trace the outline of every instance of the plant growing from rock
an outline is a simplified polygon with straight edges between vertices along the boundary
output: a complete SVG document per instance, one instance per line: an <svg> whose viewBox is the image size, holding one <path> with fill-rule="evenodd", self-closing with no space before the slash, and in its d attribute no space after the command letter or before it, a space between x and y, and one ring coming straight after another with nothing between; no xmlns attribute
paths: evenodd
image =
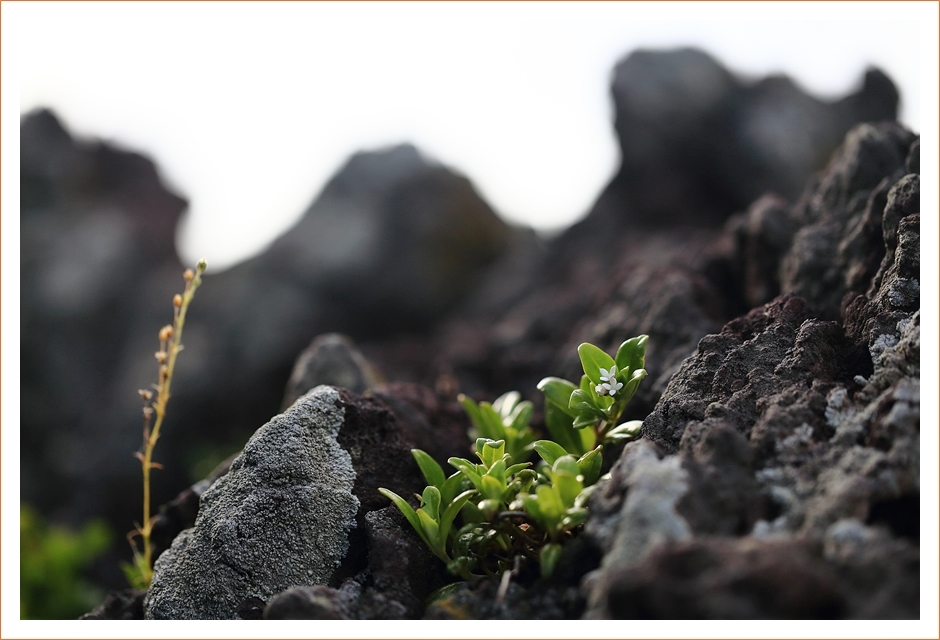
<svg viewBox="0 0 940 640"><path fill-rule="evenodd" d="M405 499L384 487L378 490L393 501L432 552L445 563L450 572L467 580L514 571L522 561L538 562L543 577L551 577L565 541L574 536L587 517L587 500L601 474L603 445L637 437L642 420L616 424L647 373L644 367L647 336L643 335L623 342L614 358L588 342L577 348L584 371L579 386L560 378L544 378L538 386L545 396L545 420L551 439L539 440L529 425L533 410L531 402L522 401L518 391L505 394L492 403L477 403L462 394L459 398L473 425L470 432L478 462L452 456L447 462L457 470L448 477L436 461L419 448L411 451L428 484L414 509ZM529 460L534 450L539 459L535 465Z"/></svg>
<svg viewBox="0 0 940 640"><path fill-rule="evenodd" d="M150 473L152 469L161 468L160 464L153 461L153 451L158 440L170 397L171 385L178 353L184 349L181 340L187 310L201 281L201 277L207 266L206 260L202 259L197 263L195 271L188 269L183 274L185 285L184 292L173 296L173 324L164 326L159 332L159 350L154 354L158 364L158 382L153 385L153 390L143 389L138 392L143 402L143 450L133 454L141 461L143 480L143 521L128 536L134 555L133 563L123 565L124 573L130 584L136 588L148 588L153 574L153 563L151 538L153 521L150 504ZM138 535L141 539L140 550L134 540Z"/></svg>
<svg viewBox="0 0 940 640"><path fill-rule="evenodd" d="M546 397L545 414L546 427L554 439L572 454L583 454L597 445L635 438L643 421L636 420L618 424L623 411L635 394L640 383L647 375L645 368L645 355L648 336L642 335L622 342L614 358L592 344L584 343L577 348L584 372L578 385L560 378L547 377L539 382L538 388Z"/></svg>

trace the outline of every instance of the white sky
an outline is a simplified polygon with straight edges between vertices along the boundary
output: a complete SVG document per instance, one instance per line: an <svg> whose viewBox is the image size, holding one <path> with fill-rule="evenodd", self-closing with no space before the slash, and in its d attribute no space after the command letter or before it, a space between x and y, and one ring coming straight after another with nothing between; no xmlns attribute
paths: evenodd
<svg viewBox="0 0 940 640"><path fill-rule="evenodd" d="M206 255L215 271L259 251L297 219L351 153L407 141L470 178L487 201L505 218L548 230L571 223L586 212L618 165L609 96L609 74L616 61L637 47L702 46L733 71L754 77L784 71L818 98L837 98L854 89L868 63L882 67L902 92L901 121L922 134L923 211L937 212L937 2L662 3L492 3L407 5L386 3L103 3L6 1L0 4L3 150L2 307L2 425L3 483L2 556L17 557L19 362L18 134L20 114L39 105L53 108L74 135L103 138L153 158L166 181L191 203L178 243L186 264ZM684 624L632 622L629 632L645 637L937 637L937 517L937 429L922 431L924 535L920 621L775 622L772 628L750 621ZM107 626L18 621L18 562L3 562L2 637L165 637L168 628L117 622ZM937 389L937 215L923 216L924 383L927 389ZM328 625L319 631L331 637L432 637L457 633L469 638L492 635L491 624L469 622L458 628L410 624ZM549 625L503 621L500 634L552 637L613 637L625 633L624 627L566 621ZM266 636L308 637L310 626L268 626ZM922 407L924 425L938 424L937 394L928 394ZM173 628L189 637L218 635L218 623ZM261 637L259 628L240 624L221 631L231 637Z"/></svg>
<svg viewBox="0 0 940 640"><path fill-rule="evenodd" d="M903 90L902 120L917 131L920 123L918 16L894 5L837 3L768 4L486 3L454 4L324 3L42 3L4 3L4 43L14 52L22 112L41 106L53 107L73 134L101 137L152 157L168 183L191 202L178 242L185 263L206 255L214 271L260 250L296 220L351 153L410 140L427 154L471 178L485 199L506 219L548 230L567 225L585 214L620 162L611 121L609 75L616 61L636 47L702 46L735 71L756 77L784 71L818 97L836 98L854 89L868 63L881 66Z"/></svg>

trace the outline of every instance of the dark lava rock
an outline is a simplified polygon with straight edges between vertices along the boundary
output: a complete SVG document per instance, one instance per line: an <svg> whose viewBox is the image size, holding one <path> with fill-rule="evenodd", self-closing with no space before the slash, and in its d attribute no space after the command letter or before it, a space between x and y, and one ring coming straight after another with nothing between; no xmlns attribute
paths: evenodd
<svg viewBox="0 0 940 640"><path fill-rule="evenodd" d="M144 619L143 605L147 590L127 589L126 590L110 592L103 603L90 612L79 618L83 620L140 620Z"/></svg>
<svg viewBox="0 0 940 640"><path fill-rule="evenodd" d="M316 284L328 299L343 299L343 323L354 335L389 333L396 330L424 327L465 294L482 275L484 267L501 254L508 235L508 228L476 193L468 180L422 156L413 146L403 145L384 150L353 155L295 227L276 240L255 267L269 277L279 273L280 279ZM384 314L379 328L370 316L360 316L378 311Z"/></svg>
<svg viewBox="0 0 940 640"><path fill-rule="evenodd" d="M898 216L905 206L919 208L919 201L897 205L888 211L886 204L889 190L905 174L904 162L915 136L898 125L884 124L880 125L864 124L851 131L827 171L820 176L820 183L809 188L794 208L792 215L803 222L781 264L780 271L781 291L801 295L822 318L838 319L843 298L850 293L861 293L867 290L896 228ZM888 227L887 233L883 233L882 226Z"/></svg>
<svg viewBox="0 0 940 640"><path fill-rule="evenodd" d="M280 593L271 600L264 609L263 618L271 620L302 619L314 620L312 619L329 620L350 619L349 610L350 605L359 595L354 582L349 581L350 587L344 590L335 589L320 585L292 587Z"/></svg>
<svg viewBox="0 0 940 640"><path fill-rule="evenodd" d="M772 259L754 249L764 243L778 259L782 295L725 325L719 333L705 336L672 378L641 430L646 439L626 446L609 479L594 495L586 532L605 552L600 568L585 578L590 617L847 617L916 618L919 571L917 536L919 517L919 177L902 171L914 137L893 124L863 125L849 134L827 171L814 179L799 202L791 208L769 199L753 205L745 222L728 226L736 237L738 280L759 296L775 287L754 287L774 272ZM766 241L776 233L765 217L775 209L784 221L776 229L786 236L802 219L790 248L781 240ZM897 566L881 560L897 553Z"/></svg>
<svg viewBox="0 0 940 640"><path fill-rule="evenodd" d="M390 407L401 420L402 435L411 448L421 449L430 455L445 469L450 469L446 459L455 456L466 457L472 448L467 435L471 424L456 398L456 393L446 397L424 386L412 383L388 383L377 386L370 393Z"/></svg>
<svg viewBox="0 0 940 640"><path fill-rule="evenodd" d="M693 541L677 542L661 546L639 565L616 574L606 595L605 612L609 617L633 619L830 619L844 617L847 608L834 571L822 559L820 552L796 541L777 541L749 539L707 538Z"/></svg>
<svg viewBox="0 0 940 640"><path fill-rule="evenodd" d="M813 320L802 298L782 297L726 325L721 333L704 337L694 355L685 361L679 371L672 379L657 407L644 423L643 434L671 452L678 451L686 430L711 419L711 428L726 424L748 438L758 457L767 455L783 429L791 429L809 418L800 408L817 397L823 409L825 385L850 379L849 373L840 369L840 344L845 342L836 324ZM764 422L757 421L764 411L772 412ZM792 385L793 389L788 395L785 383Z"/></svg>
<svg viewBox="0 0 940 640"><path fill-rule="evenodd" d="M412 619L422 616L425 598L436 589L453 580L440 561L429 551L397 507L391 505L367 514L365 526L368 538L369 576L364 582L364 587L358 607L357 617L361 619Z"/></svg>
<svg viewBox="0 0 940 640"><path fill-rule="evenodd" d="M252 596L243 601L236 609L236 616L238 619L251 620L258 620L263 619L263 615L265 607L265 602L259 598Z"/></svg>

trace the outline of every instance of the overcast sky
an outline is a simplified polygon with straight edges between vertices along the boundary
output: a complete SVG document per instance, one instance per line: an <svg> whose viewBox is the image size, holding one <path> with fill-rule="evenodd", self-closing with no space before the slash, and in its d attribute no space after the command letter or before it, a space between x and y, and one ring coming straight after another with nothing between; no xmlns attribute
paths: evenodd
<svg viewBox="0 0 940 640"><path fill-rule="evenodd" d="M924 25L917 11L875 3L719 4L549 3L392 4L342 3L3 3L4 89L9 89L8 66L13 66L21 113L42 105L53 108L74 135L100 137L153 158L167 183L191 203L177 242L186 263L207 256L212 269L221 269L259 250L294 222L352 152L409 141L437 160L468 176L502 217L546 230L566 226L585 214L618 165L608 80L615 62L637 47L702 46L735 72L751 78L784 71L816 97L836 99L856 89L866 66L873 63L887 72L902 89L901 121L920 130L920 80Z"/></svg>

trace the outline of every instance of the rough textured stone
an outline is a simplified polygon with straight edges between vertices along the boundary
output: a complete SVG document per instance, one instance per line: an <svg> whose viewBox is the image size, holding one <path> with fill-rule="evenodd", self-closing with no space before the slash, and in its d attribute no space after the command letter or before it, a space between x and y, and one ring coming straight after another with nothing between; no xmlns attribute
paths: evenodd
<svg viewBox="0 0 940 640"><path fill-rule="evenodd" d="M144 606L147 619L233 619L240 603L250 596L266 600L289 586L327 584L349 550L348 531L354 527L359 501L352 493L356 476L350 455L338 445L337 436L345 416L336 391L328 387L318 387L255 433L229 471L203 494L195 527L182 532L155 565L154 577Z"/></svg>
<svg viewBox="0 0 940 640"><path fill-rule="evenodd" d="M265 607L263 617L269 620L305 619L335 620L350 619L349 611L351 604L358 596L358 585L352 581L348 581L341 590L320 585L292 587L278 594Z"/></svg>
<svg viewBox="0 0 940 640"><path fill-rule="evenodd" d="M670 619L827 619L844 617L846 610L845 600L840 592L835 573L812 547L798 542L719 538L670 543L659 549L640 565L618 572L606 594L605 608L613 618Z"/></svg>
<svg viewBox="0 0 940 640"><path fill-rule="evenodd" d="M220 477L228 472L237 455L232 455L220 464L205 478L199 481L178 494L175 498L160 508L158 513L153 516L151 536L152 551L154 559L158 558L170 546L177 535L184 530L194 526L199 509L200 498L205 491Z"/></svg>
<svg viewBox="0 0 940 640"><path fill-rule="evenodd" d="M797 378L800 387L811 386L814 378L839 361L825 358L813 349L831 346L831 327L808 318L808 310L801 298L783 297L725 326L721 333L703 337L696 353L685 361L679 371L671 380L658 406L644 423L643 433L671 452L677 451L685 430L694 424L710 418L720 418L751 439L766 440L762 434L772 425L756 426L761 407L778 405L768 400L780 394L780 381L774 377L777 369L788 378ZM811 335L816 327L822 329L824 341L809 346L799 343L799 336ZM794 405L791 399L785 406Z"/></svg>
<svg viewBox="0 0 940 640"><path fill-rule="evenodd" d="M851 131L817 186L806 191L791 215L801 218L804 224L797 233L780 267L781 291L802 296L824 319L838 319L843 297L852 291L865 292L884 251L879 231L886 204L884 192L904 175L904 162L915 136L898 125L885 123L880 125L862 124ZM885 222L892 230L896 227L890 212ZM890 231L883 239L890 245Z"/></svg>
<svg viewBox="0 0 940 640"><path fill-rule="evenodd" d="M676 510L677 503L688 489L688 474L681 466L681 460L676 457L659 458L654 447L642 440L626 447L618 463L626 469L622 474L626 496L623 501L616 528L611 534L603 535L610 541L600 540L605 553L600 569L585 578L585 587L588 592L588 609L585 615L590 618L611 618L611 612L604 601L612 578L616 573L640 563L650 551L667 542L688 539L692 534L689 524Z"/></svg>
<svg viewBox="0 0 940 640"><path fill-rule="evenodd" d="M642 570L632 566L608 574L601 590L589 582L595 610L607 603L609 615L679 617L681 610L693 617L916 617L919 564L919 362L919 176L902 173L912 136L893 125L863 126L852 132L824 175L815 178L798 204L781 212L787 222L769 233L783 240L767 242L768 227L761 223L762 212L778 203L756 203L745 220L728 227L736 236L741 279L756 298L774 289L772 261L753 250L761 245L782 248L793 221L803 221L779 261L783 296L727 324L719 334L706 336L670 381L657 406L644 423L643 434L683 461L696 489L685 492L677 508L694 531L692 546L655 549ZM756 590L778 593L774 547L762 547L761 540L787 547L800 541L827 547L824 556L812 552L792 579L808 581L801 590L815 589L821 600L790 598L786 589L772 599L742 597L734 584L753 583ZM610 498L625 490L624 474L615 474L596 500L599 508L586 529L602 537L625 526L610 507ZM758 576L741 576L734 555L746 548L758 557ZM677 574L686 553L709 559L697 569ZM719 548L701 534L744 536ZM881 560L897 553L897 567Z"/></svg>
<svg viewBox="0 0 940 640"><path fill-rule="evenodd" d="M441 563L427 548L398 509L392 505L367 513L365 525L368 538L369 578L365 583L357 613L360 619L412 619L422 616L425 598L436 589L453 580Z"/></svg>
<svg viewBox="0 0 940 640"><path fill-rule="evenodd" d="M92 611L80 617L81 620L143 620L143 603L147 590L127 589L120 591L113 591L108 594L104 602Z"/></svg>

